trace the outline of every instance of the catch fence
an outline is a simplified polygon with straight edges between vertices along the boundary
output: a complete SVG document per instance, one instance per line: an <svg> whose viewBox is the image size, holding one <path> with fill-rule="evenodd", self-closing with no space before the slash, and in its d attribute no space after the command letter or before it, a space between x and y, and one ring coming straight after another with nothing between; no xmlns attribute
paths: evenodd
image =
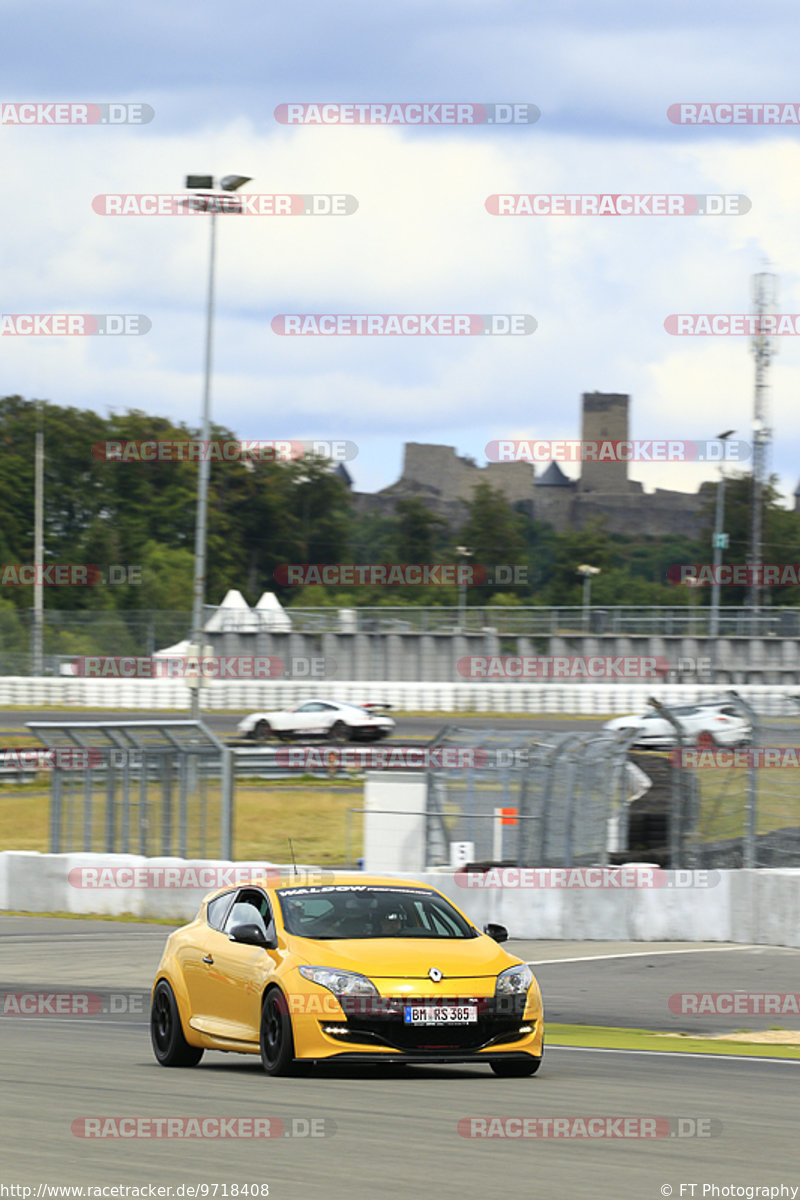
<svg viewBox="0 0 800 1200"><path fill-rule="evenodd" d="M647 787L647 779L626 759L630 739L606 732L555 734L550 731L519 732L506 730L447 727L434 744L453 749L474 748L484 756L476 768L431 770L427 777L426 862L432 866L453 863L453 846L465 861L515 864L519 866L572 866L608 863L613 855L624 848L629 800Z"/></svg>
<svg viewBox="0 0 800 1200"><path fill-rule="evenodd" d="M731 690L726 697L747 728L738 746L725 745L713 735L681 736L680 755L674 750L668 757L671 769L668 829L670 865L678 867L738 868L775 868L800 867L800 699L784 693L781 704L761 705ZM663 709L676 720L670 708Z"/></svg>

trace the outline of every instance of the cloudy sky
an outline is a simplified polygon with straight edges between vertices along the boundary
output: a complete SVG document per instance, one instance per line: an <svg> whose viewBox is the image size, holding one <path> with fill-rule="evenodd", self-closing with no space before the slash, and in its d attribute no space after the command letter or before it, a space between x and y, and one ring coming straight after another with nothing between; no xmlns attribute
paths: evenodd
<svg viewBox="0 0 800 1200"><path fill-rule="evenodd" d="M103 216L91 207L98 194L179 194L187 173L252 175L249 193L352 194L359 208L351 217L218 217L218 283L212 416L242 437L348 439L360 447L351 469L358 490L376 491L399 476L404 441L446 443L482 462L493 438L578 438L580 393L595 390L631 393L631 434L637 438L706 439L732 427L746 441L752 430L754 363L747 337L675 337L663 329L669 313L751 313L750 276L767 269L779 276L779 312L800 313L800 125L674 125L666 109L679 102L798 102L796 51L800 21L796 0L775 0L765 8L738 0L558 0L394 0L293 5L195 0L109 5L106 0L4 0L2 44L2 313L142 313L153 323L142 337L1 337L1 391L105 412L133 407L200 424L209 216ZM519 337L280 337L269 323L279 313L420 313L533 314L537 332ZM542 113L536 124L447 126L287 125L275 120L275 107L287 103L534 103ZM753 206L745 216L491 216L483 202L493 193L746 195ZM791 494L800 476L800 337L783 337L770 374L771 467ZM22 125L11 122L10 103L149 104L156 114L148 124ZM630 472L645 485L692 490L715 472L709 465L640 464Z"/></svg>

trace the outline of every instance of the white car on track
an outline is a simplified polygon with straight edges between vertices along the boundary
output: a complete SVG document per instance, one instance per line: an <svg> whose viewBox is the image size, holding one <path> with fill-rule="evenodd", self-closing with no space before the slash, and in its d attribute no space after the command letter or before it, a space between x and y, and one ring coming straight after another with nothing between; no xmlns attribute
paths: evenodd
<svg viewBox="0 0 800 1200"><path fill-rule="evenodd" d="M716 745L727 747L749 745L752 738L752 727L746 719L739 715L732 704L708 702L677 706L670 710L678 721L686 739L694 744L706 734ZM641 715L620 716L604 724L603 729L612 732L626 732L637 733L633 746L659 749L672 747L677 743L673 727L658 710L651 708Z"/></svg>
<svg viewBox="0 0 800 1200"><path fill-rule="evenodd" d="M240 736L261 741L273 736L283 740L294 738L325 738L336 742L359 741L376 741L391 735L396 726L392 718L372 711L377 705L362 706L330 700L309 700L293 709L249 714L238 723L237 730Z"/></svg>

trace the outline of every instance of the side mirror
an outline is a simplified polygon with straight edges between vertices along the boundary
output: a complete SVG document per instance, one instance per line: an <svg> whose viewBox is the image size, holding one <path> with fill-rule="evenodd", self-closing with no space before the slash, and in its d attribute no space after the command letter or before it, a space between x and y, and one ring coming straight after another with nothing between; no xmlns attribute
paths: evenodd
<svg viewBox="0 0 800 1200"><path fill-rule="evenodd" d="M232 928L228 936L231 941L243 944L258 946L267 949L272 949L276 948L277 943L274 937L267 937L259 925L253 923L237 925Z"/></svg>
<svg viewBox="0 0 800 1200"><path fill-rule="evenodd" d="M500 943L508 940L509 935L506 927L500 924L492 923L487 923L483 928L483 932L497 942Z"/></svg>

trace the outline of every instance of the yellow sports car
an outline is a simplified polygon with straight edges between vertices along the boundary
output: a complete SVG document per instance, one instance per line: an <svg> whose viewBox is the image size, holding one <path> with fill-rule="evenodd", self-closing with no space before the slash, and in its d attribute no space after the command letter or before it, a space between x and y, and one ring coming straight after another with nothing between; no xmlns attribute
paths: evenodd
<svg viewBox="0 0 800 1200"><path fill-rule="evenodd" d="M272 877L209 894L194 921L169 935L152 991L151 1034L155 1056L163 1066L194 1066L206 1050L260 1054L268 1075L298 1073L322 1062L487 1063L500 1076L529 1076L538 1070L543 1053L542 998L530 968L497 945L509 936L501 925L487 925L483 933L439 891L425 884L394 879L330 873L326 876Z"/></svg>

